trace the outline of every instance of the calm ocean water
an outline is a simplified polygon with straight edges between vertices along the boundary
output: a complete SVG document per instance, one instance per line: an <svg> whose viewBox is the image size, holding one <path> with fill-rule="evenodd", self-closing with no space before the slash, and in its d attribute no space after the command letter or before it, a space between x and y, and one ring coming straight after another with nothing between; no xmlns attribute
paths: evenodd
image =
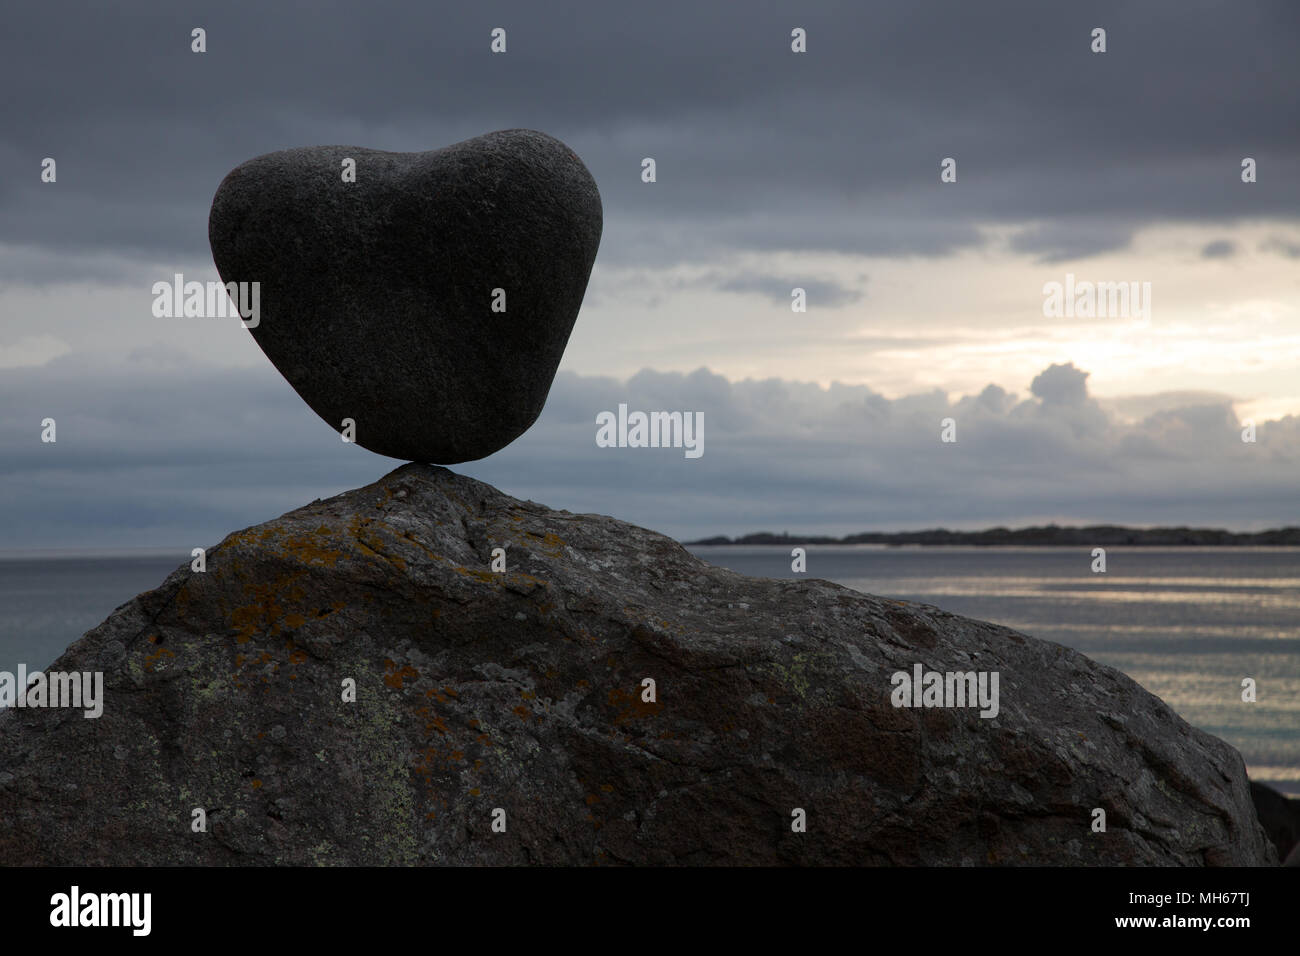
<svg viewBox="0 0 1300 956"><path fill-rule="evenodd" d="M1087 549L815 547L808 548L808 574L873 594L933 604L964 615L1002 623L1035 636L1065 644L1125 672L1168 703L1189 722L1228 741L1242 752L1252 778L1300 794L1300 549L1107 549L1108 573L1092 574ZM159 585L169 573L189 561L188 552L126 556L0 557L0 670L14 671L20 661L31 670L47 667L75 639L136 594ZM787 547L693 547L703 559L749 575L793 578ZM1254 676L1260 689L1257 704L1240 703L1240 679Z"/></svg>
<svg viewBox="0 0 1300 956"><path fill-rule="evenodd" d="M1252 778L1292 793L1300 793L1300 548L1108 548L1106 574L1092 574L1090 548L890 548L875 546L809 547L807 574L878 595L931 604L959 614L996 622L1077 649L1095 660L1121 670L1162 699L1190 723L1229 742L1242 753ZM750 575L792 579L790 549L782 546L691 547L704 560ZM1259 690L1256 704L1241 703L1241 678L1254 677Z"/></svg>
<svg viewBox="0 0 1300 956"><path fill-rule="evenodd" d="M140 593L158 587L171 572L191 561L186 551L170 553L143 553L132 555L98 555L21 557L0 555L0 670L14 673L19 662L25 663L29 671L45 668L86 631L102 622L111 612Z"/></svg>

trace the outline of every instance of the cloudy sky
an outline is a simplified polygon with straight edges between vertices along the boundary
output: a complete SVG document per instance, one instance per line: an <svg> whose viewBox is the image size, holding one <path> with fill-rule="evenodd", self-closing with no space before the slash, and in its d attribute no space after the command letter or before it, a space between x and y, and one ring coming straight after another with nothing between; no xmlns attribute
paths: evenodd
<svg viewBox="0 0 1300 956"><path fill-rule="evenodd" d="M207 241L208 205L225 172L258 153L318 143L423 151L499 128L534 127L563 139L584 159L602 190L606 227L585 303L542 419L508 449L457 469L555 507L609 513L682 537L764 530L824 532L1047 522L1179 523L1251 529L1297 523L1300 515L1300 6L1292 2L977 3L681 3L192 3L98 5L52 1L7 11L0 68L0 548L190 546L376 478L399 463L342 443L278 375L237 320L153 317L151 285L174 275L216 280ZM705 453L595 446L595 416L618 407L703 412ZM1150 282L1149 307L1118 316L1045 316L1043 288L1072 274L1076 282ZM492 28L507 29L507 53L489 51ZM191 29L207 30L207 53L191 53ZM791 288L807 290L807 312L791 312ZM57 420L57 443L40 442L43 418ZM793 28L807 30L807 53L790 51ZM41 182L43 158L57 160L57 183ZM642 158L656 159L657 182L641 182ZM957 182L940 182L941 161L956 159ZM942 419L955 419L957 441L940 442ZM1093 28L1106 29L1106 53L1091 52ZM1242 183L1243 158L1255 159L1257 182Z"/></svg>

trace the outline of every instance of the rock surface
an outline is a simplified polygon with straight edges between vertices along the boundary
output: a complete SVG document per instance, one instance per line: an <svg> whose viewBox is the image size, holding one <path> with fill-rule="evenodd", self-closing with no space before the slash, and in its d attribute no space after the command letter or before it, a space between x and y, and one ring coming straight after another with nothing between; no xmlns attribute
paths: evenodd
<svg viewBox="0 0 1300 956"><path fill-rule="evenodd" d="M1279 859L1286 860L1290 852L1300 844L1300 799L1291 798L1263 784L1251 781L1250 786L1252 799L1262 826L1276 849Z"/></svg>
<svg viewBox="0 0 1300 956"><path fill-rule="evenodd" d="M1130 679L1063 647L930 607L864 595L826 582L753 579L704 564L668 538L606 517L555 512L444 469L408 464L375 483L229 536L208 553L205 574L181 568L76 642L50 670L104 670L107 702L99 720L66 710L9 710L0 720L0 864L157 864L1131 864L1220 865L1276 863L1276 854L1256 819L1241 757L1224 742L1192 728ZM999 671L1000 713L990 720L969 709L903 709L890 705L890 674L920 662L930 669ZM1090 830L1094 807L1106 809L1106 833ZM206 811L207 833L191 832L194 808ZM806 811L807 832L791 832L794 809ZM506 572L490 570L497 547L506 549ZM341 700L346 680L356 680L356 702ZM643 679L656 681L656 700L643 698ZM497 808L504 811L505 832L492 831Z"/></svg>
<svg viewBox="0 0 1300 956"><path fill-rule="evenodd" d="M486 457L521 435L539 416L581 304L602 232L602 208L596 184L579 158L563 143L538 131L507 129L430 152L394 153L348 146L322 146L285 150L250 159L228 174L214 196L209 223L210 246L223 282L260 282L258 323L247 322L259 346L309 406L338 432L352 418L357 443L376 453L410 461L452 463ZM343 182L343 159L356 161L356 182ZM504 290L504 311L493 311L495 289Z"/></svg>

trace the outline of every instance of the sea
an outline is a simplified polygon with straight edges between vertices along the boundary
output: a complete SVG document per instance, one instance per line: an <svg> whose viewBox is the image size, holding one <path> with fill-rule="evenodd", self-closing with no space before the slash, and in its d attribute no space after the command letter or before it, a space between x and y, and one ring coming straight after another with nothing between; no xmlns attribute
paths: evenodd
<svg viewBox="0 0 1300 956"><path fill-rule="evenodd" d="M776 578L818 577L870 594L935 605L951 612L1002 624L1033 636L1065 645L1123 672L1164 701L1189 723L1228 742L1242 754L1250 777L1284 792L1300 795L1300 548L1107 548L1105 573L1094 572L1091 548L806 546L807 572L793 573L790 546L763 546L693 546L689 549L703 560L749 575ZM1256 702L1242 702L1242 679L1248 677L1256 682Z"/></svg>
<svg viewBox="0 0 1300 956"><path fill-rule="evenodd" d="M690 550L706 561L750 575L775 578L818 577L876 595L935 605L956 613L1003 624L1039 638L1063 644L1122 671L1162 699L1191 724L1224 739L1242 753L1251 778L1289 793L1300 794L1300 548L1107 548L1105 573L1093 573L1090 549L1058 548L895 547L869 546L808 546L806 575L793 573L789 548L782 546L693 546ZM20 662L30 671L48 667L68 645L138 593L158 586L170 572L190 562L188 551L121 554L0 553L0 670L15 673ZM1243 704L1240 683L1245 676L1256 680L1257 701Z"/></svg>

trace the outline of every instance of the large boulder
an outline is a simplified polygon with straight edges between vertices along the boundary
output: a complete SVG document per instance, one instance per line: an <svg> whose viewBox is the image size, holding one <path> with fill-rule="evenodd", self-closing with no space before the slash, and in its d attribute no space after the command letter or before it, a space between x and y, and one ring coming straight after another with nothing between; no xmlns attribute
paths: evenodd
<svg viewBox="0 0 1300 956"><path fill-rule="evenodd" d="M372 484L229 536L207 554L206 573L183 567L76 642L50 670L105 672L106 702L98 720L70 710L9 709L0 720L0 863L225 864L1056 864L1229 865L1276 863L1276 854L1256 819L1241 758L1229 745L1193 728L1126 676L1059 645L929 607L861 594L827 582L754 579L707 565L668 538L606 517L553 511L435 466L407 465ZM999 673L1000 707L992 719L973 708L894 707L892 674L927 670ZM493 571L494 549L504 549L505 571ZM1105 831L1094 832L1094 809L1105 810Z"/></svg>
<svg viewBox="0 0 1300 956"><path fill-rule="evenodd" d="M1287 859L1289 853L1300 844L1300 799L1291 798L1261 783L1250 781L1250 789L1252 798L1259 820L1269 838L1276 848L1279 859Z"/></svg>

